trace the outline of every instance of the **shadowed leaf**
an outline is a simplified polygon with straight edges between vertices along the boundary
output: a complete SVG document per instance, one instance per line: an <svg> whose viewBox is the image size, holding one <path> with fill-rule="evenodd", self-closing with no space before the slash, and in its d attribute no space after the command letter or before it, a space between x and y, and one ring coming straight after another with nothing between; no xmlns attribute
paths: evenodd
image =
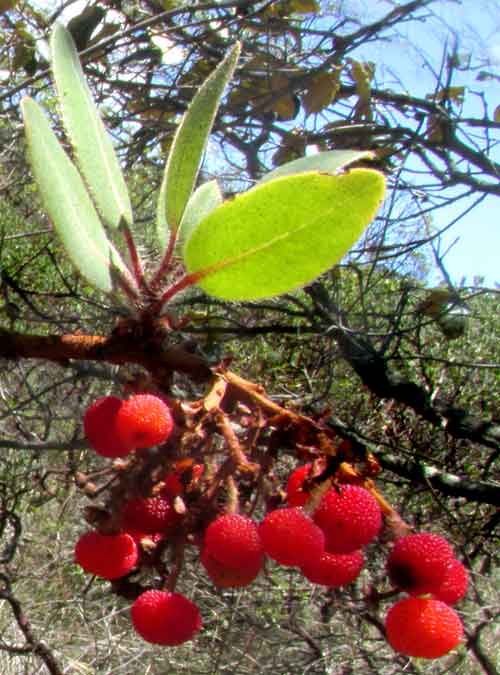
<svg viewBox="0 0 500 675"><path fill-rule="evenodd" d="M47 212L72 262L86 279L97 288L105 292L113 291L112 272L114 267L125 271L125 266L118 253L108 241L101 222L78 171L64 151L52 130L46 117L36 102L27 97L22 100L22 110L24 119L31 166Z"/></svg>
<svg viewBox="0 0 500 675"><path fill-rule="evenodd" d="M52 67L63 120L67 134L73 145L77 162L96 205L107 225L117 228L122 219L129 225L133 220L131 204L123 175L110 138L106 131L92 98L90 90L84 76L73 40L67 29L60 24L56 24L50 39Z"/></svg>

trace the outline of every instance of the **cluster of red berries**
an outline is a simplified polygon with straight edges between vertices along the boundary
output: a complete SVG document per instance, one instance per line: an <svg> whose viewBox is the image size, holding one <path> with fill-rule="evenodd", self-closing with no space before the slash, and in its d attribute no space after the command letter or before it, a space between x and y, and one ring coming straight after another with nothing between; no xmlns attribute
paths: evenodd
<svg viewBox="0 0 500 675"><path fill-rule="evenodd" d="M259 574L267 556L281 565L299 568L304 577L313 583L333 588L347 585L358 577L364 564L363 548L376 538L382 528L382 512L376 497L365 487L347 483L332 487L318 499L309 491L311 464L294 470L288 481L287 506L269 511L260 523L245 515L229 512L212 520L203 531L200 561L210 578L217 587L234 588L250 585ZM421 533L398 538L387 560L387 574L394 587L410 595L390 608L386 620L387 639L394 649L406 655L435 658L446 654L462 640L463 630L459 617L450 606L462 598L467 589L468 575L463 565L456 560L449 544L439 535ZM168 538L183 517L174 507L174 501L185 489L177 473L170 472L163 480L160 493L156 496L130 499L121 505L119 533L88 532L79 539L75 551L76 560L85 571L109 580L123 577L141 567L141 544L146 538L156 543ZM105 397L90 407L85 416L85 430L89 440L99 454L109 457L120 457L134 450L166 442L174 424L168 407L158 396L140 394L123 401L115 397ZM135 630L147 641L163 645L177 645L191 639L202 626L200 611L189 599L178 593L161 590L146 590L132 603L131 616Z"/></svg>
<svg viewBox="0 0 500 675"><path fill-rule="evenodd" d="M171 434L173 426L173 419L168 406L160 397L146 393L133 395L125 401L115 396L106 396L99 399L87 409L84 418L84 430L87 438L94 449L98 454L108 458L114 458L123 457L137 449L147 448L164 443Z"/></svg>
<svg viewBox="0 0 500 675"><path fill-rule="evenodd" d="M394 587L410 596L399 601L388 610L385 624L387 640L395 650L408 656L431 658L441 657L459 644L463 636L463 627L459 616L451 607L464 597L468 584L468 574L463 564L454 557L453 549L443 537L429 533L417 533L398 538L389 555L386 568L388 576ZM359 567L345 583L352 581L360 572L363 562L360 551L349 552L375 538L381 526L380 511L375 499L365 489L352 485L344 485L340 491L333 489L326 493L313 515L314 522L320 526L326 537L325 548L328 552L320 560L333 555L359 555ZM297 469L290 475L287 486L289 503L306 506L311 496L305 487L312 467L308 464ZM303 574L315 583L324 583L320 575L309 575L303 567Z"/></svg>
<svg viewBox="0 0 500 675"><path fill-rule="evenodd" d="M417 533L400 538L395 543L387 561L387 571L390 579L395 586L410 595L392 606L387 614L385 627L388 641L395 650L409 656L429 658L437 658L443 656L460 643L463 636L463 626L458 614L450 607L464 597L468 584L468 574L462 563L455 559L452 548L444 538L438 535L427 533Z"/></svg>
<svg viewBox="0 0 500 675"><path fill-rule="evenodd" d="M80 537L75 547L75 560L85 571L108 580L115 580L124 577L140 565L141 545L145 540L156 544L163 540L175 527L180 517L173 507L173 500L182 493L184 487L178 474L171 472L164 477L161 493L153 497L128 499L122 505L120 516L120 532L111 535L91 530ZM124 401L114 396L104 396L87 409L84 419L84 428L86 436L96 453L107 458L125 457L135 450L148 448L166 443L173 429L173 419L168 405L160 398L152 394L137 394ZM139 595L131 609L132 622L137 633L151 643L170 646L178 645L192 638L202 625L201 615L195 604L179 593L157 590L147 590Z"/></svg>

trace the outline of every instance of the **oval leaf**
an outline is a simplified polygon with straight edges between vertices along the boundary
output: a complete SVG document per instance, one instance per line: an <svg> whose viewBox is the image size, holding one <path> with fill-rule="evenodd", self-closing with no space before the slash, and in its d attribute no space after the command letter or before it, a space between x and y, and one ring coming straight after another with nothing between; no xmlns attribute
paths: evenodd
<svg viewBox="0 0 500 675"><path fill-rule="evenodd" d="M66 154L53 132L45 115L36 102L26 96L21 103L32 170L43 200L45 208L71 260L84 277L95 287L105 292L113 291L112 267L118 267L122 272L126 269L117 252L113 248L107 238L98 215L78 171Z"/></svg>
<svg viewBox="0 0 500 675"><path fill-rule="evenodd" d="M370 151L344 150L334 150L319 153L303 157L286 163L271 171L262 177L258 184L259 185L279 177L315 171L333 174L337 173L355 162L362 160L370 159L374 157L374 153Z"/></svg>
<svg viewBox="0 0 500 675"><path fill-rule="evenodd" d="M219 207L199 224L186 244L184 256L188 272L197 276L199 286L211 295L229 300L251 300L278 295L302 287L335 264L346 254L375 215L384 195L385 179L381 173L368 169L355 169L338 176L310 173L281 178L257 187Z"/></svg>
<svg viewBox="0 0 500 675"><path fill-rule="evenodd" d="M133 219L130 200L124 178L112 144L97 110L83 72L72 36L66 28L60 24L56 24L50 40L52 68L66 132L73 146L77 163L84 177L94 201L106 224L112 227L117 227L122 219L130 225Z"/></svg>
<svg viewBox="0 0 500 675"><path fill-rule="evenodd" d="M165 232L168 227L174 232L178 229L188 201L193 189L206 145L217 111L224 88L232 75L240 53L240 46L237 42L224 59L202 85L193 99L176 132L166 166L160 191L157 216L158 235L160 242L164 242L166 238Z"/></svg>

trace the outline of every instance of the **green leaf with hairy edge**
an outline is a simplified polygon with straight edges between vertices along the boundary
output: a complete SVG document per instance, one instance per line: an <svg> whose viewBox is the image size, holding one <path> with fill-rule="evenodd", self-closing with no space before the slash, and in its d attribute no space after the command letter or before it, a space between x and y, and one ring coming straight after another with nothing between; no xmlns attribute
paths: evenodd
<svg viewBox="0 0 500 675"><path fill-rule="evenodd" d="M223 196L216 180L212 180L199 186L192 195L187 204L184 213L179 229L179 239L185 243L189 238L196 227L208 214L223 203Z"/></svg>
<svg viewBox="0 0 500 675"><path fill-rule="evenodd" d="M165 243L167 228L175 232L181 223L185 208L193 189L208 139L219 105L224 88L232 76L240 53L240 44L236 43L223 60L201 86L187 110L175 134L165 169L159 196L157 215L158 240Z"/></svg>
<svg viewBox="0 0 500 675"><path fill-rule="evenodd" d="M113 288L113 268L124 271L126 268L118 253L112 246L108 240L99 217L86 189L80 174L63 149L52 130L48 121L39 105L29 97L25 97L21 104L25 127L31 167L46 210L72 262L86 279L95 287L105 292L111 292Z"/></svg>
<svg viewBox="0 0 500 675"><path fill-rule="evenodd" d="M51 36L50 43L52 68L65 129L74 149L76 160L94 201L105 223L111 227L118 227L122 219L128 224L132 223L133 218L130 200L122 171L109 136L100 117L84 75L72 36L62 24L56 24Z"/></svg>
<svg viewBox="0 0 500 675"><path fill-rule="evenodd" d="M339 172L355 162L373 158L374 154L370 151L342 150L334 150L319 153L303 157L286 163L264 175L257 185L267 182L276 178L306 172L316 171L333 174Z"/></svg>
<svg viewBox="0 0 500 675"><path fill-rule="evenodd" d="M256 187L215 209L194 230L184 249L184 258L188 272L200 274L198 285L210 295L229 300L251 300L278 295L302 287L338 262L348 251L374 217L384 196L385 179L382 173L369 169L354 169L336 176L314 172L279 178Z"/></svg>

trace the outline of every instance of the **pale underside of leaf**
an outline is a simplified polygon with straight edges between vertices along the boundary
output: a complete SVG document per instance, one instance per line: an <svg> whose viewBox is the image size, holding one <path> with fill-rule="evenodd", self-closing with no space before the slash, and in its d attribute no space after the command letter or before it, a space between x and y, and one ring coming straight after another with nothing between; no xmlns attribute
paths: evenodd
<svg viewBox="0 0 500 675"><path fill-rule="evenodd" d="M22 106L31 166L47 212L72 262L86 279L97 288L105 292L111 292L113 288L113 266L119 271L126 271L125 266L118 253L111 245L107 238L98 215L78 171L66 154L50 127L49 123L43 112L36 102L27 97L22 102Z"/></svg>
<svg viewBox="0 0 500 675"><path fill-rule="evenodd" d="M186 242L198 225L208 214L223 203L223 196L216 180L212 180L199 186L192 195L186 206L179 230L179 243L182 244Z"/></svg>
<svg viewBox="0 0 500 675"><path fill-rule="evenodd" d="M373 218L383 198L385 183L382 173L367 169L354 169L344 174L334 176L311 172L278 179L255 188L216 209L198 225L186 244L184 256L188 273L207 271L198 283L207 293L228 300L251 300L278 295L302 287L338 262L349 250Z"/></svg>
<svg viewBox="0 0 500 675"><path fill-rule="evenodd" d="M74 149L76 160L97 207L107 225L117 228L122 220L131 225L133 219L130 199L121 168L110 138L99 115L83 72L71 34L60 24L56 24L50 39L52 67L63 120L66 131Z"/></svg>
<svg viewBox="0 0 500 675"><path fill-rule="evenodd" d="M240 52L240 46L238 42L201 86L185 114L176 132L166 166L159 197L157 215L158 238L161 244L165 244L167 237L165 233L168 227L172 232L176 232L182 220L183 214L195 184L201 162L225 86L233 74Z"/></svg>
<svg viewBox="0 0 500 675"><path fill-rule="evenodd" d="M333 174L337 173L345 169L355 162L363 160L372 159L375 155L370 151L348 150L333 150L310 155L285 163L263 176L258 185L280 177L307 172L316 171Z"/></svg>

